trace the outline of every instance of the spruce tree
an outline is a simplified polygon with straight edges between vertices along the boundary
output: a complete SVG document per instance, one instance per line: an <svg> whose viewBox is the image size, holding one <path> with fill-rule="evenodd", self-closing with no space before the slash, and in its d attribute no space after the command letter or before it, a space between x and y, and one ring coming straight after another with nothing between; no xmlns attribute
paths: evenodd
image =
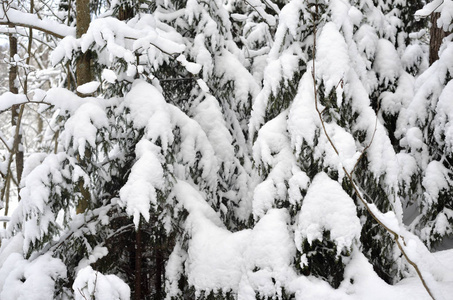
<svg viewBox="0 0 453 300"><path fill-rule="evenodd" d="M453 222L451 201L452 191L452 179L451 130L451 106L447 104L451 81L451 49L452 45L451 36L445 38L439 51L439 58L416 79L413 99L403 111L398 121L400 125L398 132L401 136L401 144L404 148L406 153L414 158L410 163L407 168L411 175L407 188L413 196L412 201L418 209L418 214L412 222L411 227L429 247L434 249L439 246L452 235ZM446 32L451 30L452 23L450 15L451 9L445 4L438 5L435 1L428 4L421 10L416 13L422 17L426 17L433 13L440 13L439 23L430 26L437 26Z"/></svg>
<svg viewBox="0 0 453 300"><path fill-rule="evenodd" d="M263 0L231 1L168 0L146 1L119 0L106 7L103 1L91 2L93 17L85 35L68 34L53 52L51 62L74 72L85 54L90 53L92 82L76 84L70 77L48 90L35 90L33 101L41 104L40 110L52 114L42 153L34 153L26 160L21 193L22 199L11 220L0 250L0 297L25 298L38 290L32 283L38 277L43 284L42 299L293 299L312 293L322 298L340 298L362 287L365 278L386 287L410 273L409 264L429 279L432 269L417 267L421 260L432 261L417 239L404 230L401 196L420 195L420 191L449 191L450 137L447 100L449 94L449 40L444 45L440 63L432 66L418 80L434 74L445 81L429 80L415 95L444 88L436 98L436 112L411 119L413 106L427 99L420 96L409 106L409 96L397 104L395 99L413 87L413 79L423 67L423 46L407 41L413 22L403 18L403 1L347 1L309 0L277 1ZM438 207L427 203L422 216L430 218ZM425 219L418 218L419 233L428 235ZM427 178L434 173L444 175L438 186ZM427 115L426 132L414 127ZM417 172L416 160L427 164L423 174ZM420 53L421 60L407 60L409 53ZM437 197L440 203L450 195L446 193ZM65 23L73 17L68 7ZM441 214L448 219L449 206ZM451 227L444 227L442 233L451 233ZM436 279L449 278L437 272ZM77 209L80 202L84 202L84 210ZM393 128L399 115L397 131Z"/></svg>

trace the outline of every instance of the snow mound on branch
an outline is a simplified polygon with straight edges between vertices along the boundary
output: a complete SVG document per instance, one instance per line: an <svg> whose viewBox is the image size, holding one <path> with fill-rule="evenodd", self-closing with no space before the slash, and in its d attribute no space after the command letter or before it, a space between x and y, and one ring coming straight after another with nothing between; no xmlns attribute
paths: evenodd
<svg viewBox="0 0 453 300"><path fill-rule="evenodd" d="M156 189L164 189L164 172L162 167L163 159L160 154L160 148L156 146L147 140L141 140L136 146L136 152L138 160L133 166L127 182L121 189L120 192L121 204L128 207L126 210L128 214L133 216L136 228L138 228L141 213L146 221L149 221L150 216L149 212L152 205L157 205L157 198Z"/></svg>
<svg viewBox="0 0 453 300"><path fill-rule="evenodd" d="M130 288L125 282L115 275L105 275L97 271L93 270L91 266L87 266L79 271L72 287L74 291L75 300L84 300L88 299L105 300L130 300Z"/></svg>
<svg viewBox="0 0 453 300"><path fill-rule="evenodd" d="M114 71L113 71L109 69L104 69L102 72L102 79L108 82L113 84L117 80L117 76Z"/></svg>
<svg viewBox="0 0 453 300"><path fill-rule="evenodd" d="M246 107L250 98L255 98L259 91L259 86L254 78L237 58L235 55L226 50L223 50L220 56L217 56L215 62L215 74L221 78L223 84L227 84L228 81L233 81L235 86L233 101L232 105L239 107Z"/></svg>
<svg viewBox="0 0 453 300"><path fill-rule="evenodd" d="M165 164L165 156L170 147L174 147L176 161L173 175L177 178L189 178L194 171L199 171L201 179L200 185L211 191L215 190L217 183L216 176L219 166L216 152L228 156L234 149L218 149L222 145L228 142L228 133L226 129L219 132L212 131L225 127L218 115L210 115L210 120L214 119L218 121L208 125L207 115L204 110L215 111L216 109L211 101L201 104L198 110L198 119L202 124L189 117L177 107L167 103L157 88L142 80L138 80L133 83L131 91L127 94L119 109L130 109L129 120L138 129L145 129L145 135L137 145L136 152L138 158L133 167L126 184L121 190L121 204L126 207L127 213L134 216L134 222L137 227L141 214L147 221L149 217L149 209L157 204L156 191L166 189L163 164ZM179 143L174 145L175 134L179 136ZM212 144L223 140L223 144L217 145Z"/></svg>
<svg viewBox="0 0 453 300"><path fill-rule="evenodd" d="M386 86L390 83L394 83L399 76L402 68L398 53L393 45L390 41L384 39L380 39L377 44L376 55L375 60L373 64L375 70L379 77L380 84Z"/></svg>
<svg viewBox="0 0 453 300"><path fill-rule="evenodd" d="M273 208L278 200L286 200L288 192L287 184L289 183L290 187L289 201L293 204L299 203L302 197L299 189L306 189L308 182L308 178L305 173L301 171L296 162L286 129L288 112L284 111L279 116L268 122L259 130L257 139L253 146L253 159L264 172L269 172L267 178L254 189L253 206L253 214L255 219L262 217L269 209Z"/></svg>
<svg viewBox="0 0 453 300"><path fill-rule="evenodd" d="M67 150L72 142L73 148L77 149L81 158L85 157L85 151L87 143L94 148L96 147L96 135L99 129L103 127L108 127L109 125L108 119L104 108L96 102L87 102L82 104L68 120L65 124L65 129L62 135L62 139Z"/></svg>
<svg viewBox="0 0 453 300"><path fill-rule="evenodd" d="M296 245L301 245L304 239L307 239L310 244L315 240L322 240L324 231L330 231L330 236L337 246L337 255L345 248L349 249L353 246L354 242L360 239L361 226L360 221L357 216L356 207L353 200L345 192L339 183L330 179L326 173L319 173L314 179L308 190L298 217L297 228L295 235Z"/></svg>
<svg viewBox="0 0 453 300"><path fill-rule="evenodd" d="M222 113L222 109L217 99L211 95L207 95L194 109L194 120L198 122L203 129L214 149L216 155L225 165L226 171L230 168L229 164L234 161L234 155L233 139L228 129Z"/></svg>
<svg viewBox="0 0 453 300"><path fill-rule="evenodd" d="M93 81L84 84L77 87L77 92L81 93L82 94L93 94L98 88L100 84L101 83L97 81Z"/></svg>
<svg viewBox="0 0 453 300"><path fill-rule="evenodd" d="M99 56L100 61L108 66L116 58L124 59L129 65L135 64L136 57L134 51L140 49L143 51L148 51L150 55L150 61L160 61L162 56L180 54L185 50L185 45L182 44L182 36L174 30L167 31L158 29L158 25L153 16L149 15L135 22L124 22L111 17L101 18L96 19L91 22L87 32L81 38L77 39L72 36L68 36L61 40L56 49L52 52L51 59L53 66L64 60L70 60L74 52L80 51L84 53L91 48L98 48L100 53L105 50L108 54L105 57ZM166 30L170 29L167 25Z"/></svg>
<svg viewBox="0 0 453 300"><path fill-rule="evenodd" d="M323 28L318 41L318 48L316 60L316 69L317 77L321 78L325 85L325 93L328 94L332 89L338 85L348 71L351 64L348 53L348 48L343 36L342 36L333 22L328 22ZM340 88L336 93L338 105L341 105L342 96Z"/></svg>
<svg viewBox="0 0 453 300"><path fill-rule="evenodd" d="M310 146L314 146L314 141L317 129L321 127L320 121L315 109L313 109L315 104L313 88L313 81L311 75L311 69L309 69L303 76L299 84L299 88L296 96L290 108L288 118L288 129L291 139L291 143L296 151L296 155L300 154L302 146L304 142Z"/></svg>
<svg viewBox="0 0 453 300"><path fill-rule="evenodd" d="M439 98L436 109L437 113L434 119L434 123L436 124L434 128L434 135L437 141L441 144L445 143L446 147L446 150L452 152L453 150L453 101L452 103L453 95L453 82L451 79L443 90Z"/></svg>
<svg viewBox="0 0 453 300"><path fill-rule="evenodd" d="M11 253L0 267L0 299L18 300L25 299L29 300L54 299L55 282L60 279L66 278L66 267L60 259L52 257L49 253L39 256L34 260L29 261L23 258L22 254L16 253Z"/></svg>
<svg viewBox="0 0 453 300"><path fill-rule="evenodd" d="M122 105L130 110L130 119L135 127L139 129L145 128L147 138L153 142L155 142L160 139L163 150L166 151L169 144L173 143L174 137L172 130L173 129L172 116L169 107L161 93L153 86L142 80L138 80L133 83L131 91L126 96Z"/></svg>
<svg viewBox="0 0 453 300"><path fill-rule="evenodd" d="M185 258L184 267L187 273L189 284L195 287L196 291L216 291L221 290L225 292L232 291L239 294L239 298L252 288L264 295L272 296L294 273L290 267L296 250L288 224L289 220L289 214L285 209L277 210L270 210L257 224L253 230L244 230L233 233L224 228L220 219L197 190L186 182L179 181L174 187L171 197L175 197L178 203L178 208L187 210L189 214L185 222L184 228L189 237L188 246L188 251L185 255L179 247L175 248L178 253L174 252L167 268L174 271L181 267L176 264L182 264ZM179 276L168 278L169 282L177 282ZM179 272L171 272L177 276Z"/></svg>
<svg viewBox="0 0 453 300"><path fill-rule="evenodd" d="M64 152L60 152L56 154L50 154L45 157L38 157L38 161L43 160L33 168L37 161L37 157L32 156L30 162L26 161L26 169L29 173L28 176L23 178L24 186L20 192L21 200L13 214L11 220L11 225L8 230L13 231L22 223L24 240L23 247L24 254L28 252L31 244L35 243L39 239L52 233L52 229L58 226L56 222L57 214L48 206L50 192L59 192L58 188L51 190L51 183L57 185L64 185L66 181L69 167L73 168L73 173L70 180L77 183L82 176L85 183L89 183L89 178L80 167L75 163L75 159L70 157ZM61 168L64 163L65 167Z"/></svg>

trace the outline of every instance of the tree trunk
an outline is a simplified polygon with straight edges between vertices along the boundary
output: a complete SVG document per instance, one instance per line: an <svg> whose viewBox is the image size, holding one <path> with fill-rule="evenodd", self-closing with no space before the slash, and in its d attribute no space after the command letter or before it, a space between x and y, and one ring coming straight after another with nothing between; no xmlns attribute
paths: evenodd
<svg viewBox="0 0 453 300"><path fill-rule="evenodd" d="M142 272L142 249L141 232L140 223L138 227L136 230L136 235L135 256L135 291L134 295L135 295L134 299L137 300L141 300L141 296Z"/></svg>
<svg viewBox="0 0 453 300"><path fill-rule="evenodd" d="M76 0L76 23L77 21L76 30L76 35L79 39L83 34L87 32L90 22L90 0ZM77 87L83 84L91 81L91 70L90 66L91 56L89 51L85 52L87 53L82 54L79 58L77 62L76 69L76 73Z"/></svg>
<svg viewBox="0 0 453 300"><path fill-rule="evenodd" d="M76 0L76 35L79 39L83 34L87 32L90 22L90 0ZM76 65L76 76L77 86L87 83L91 81L91 70L90 66L91 62L91 56L89 50L78 58ZM89 207L90 197L91 199L89 190L85 187L85 183L82 178L78 183L79 188L82 195L77 204L76 213L82 213ZM90 159L91 155L90 151L86 150L85 153L85 159L88 160ZM83 164L79 156L77 157L83 168Z"/></svg>
<svg viewBox="0 0 453 300"><path fill-rule="evenodd" d="M433 12L431 15L430 41L429 56L429 65L432 65L439 58L438 53L443 39L447 34L443 29L438 27L437 25L437 21L441 14L437 12Z"/></svg>
<svg viewBox="0 0 453 300"><path fill-rule="evenodd" d="M22 175L23 168L24 164L24 155L22 145L22 134L20 121L23 108L21 105L12 105L12 111L11 126L16 127L16 133L13 148L13 152L15 152L10 155L15 155L16 169L16 177L17 181L18 193L20 192L19 186ZM18 75L18 69L16 65L10 66L9 79L9 86L10 92L14 94L18 94L18 88L16 84ZM17 54L18 50L17 38L12 34L9 36L10 48L10 59L14 61L14 56ZM18 194L18 196L20 201L20 196Z"/></svg>
<svg viewBox="0 0 453 300"><path fill-rule="evenodd" d="M10 66L9 75L9 88L10 92L14 94L18 94L18 89L16 85L17 73L17 66L13 65ZM11 34L9 35L10 53L10 59L13 60L15 55L17 54L17 48L18 50L17 43L17 38L13 35L15 34ZM13 27L15 26L11 26L9 27Z"/></svg>
<svg viewBox="0 0 453 300"><path fill-rule="evenodd" d="M163 279L165 276L165 267L164 248L163 239L159 236L159 241L155 247L155 255L156 259L155 264L156 271L155 280L155 295L154 299L159 300L163 299L164 294L162 289L163 283Z"/></svg>

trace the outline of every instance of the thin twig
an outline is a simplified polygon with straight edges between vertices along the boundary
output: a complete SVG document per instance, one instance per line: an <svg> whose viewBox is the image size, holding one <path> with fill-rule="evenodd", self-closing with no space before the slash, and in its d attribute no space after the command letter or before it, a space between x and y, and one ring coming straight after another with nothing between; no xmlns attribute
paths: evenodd
<svg viewBox="0 0 453 300"><path fill-rule="evenodd" d="M88 300L84 294L79 287L78 290L82 297L86 300Z"/></svg>

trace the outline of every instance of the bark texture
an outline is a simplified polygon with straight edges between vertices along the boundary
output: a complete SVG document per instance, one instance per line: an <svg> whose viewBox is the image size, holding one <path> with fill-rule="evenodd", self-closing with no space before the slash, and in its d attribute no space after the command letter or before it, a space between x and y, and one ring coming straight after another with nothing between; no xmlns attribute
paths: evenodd
<svg viewBox="0 0 453 300"><path fill-rule="evenodd" d="M90 0L76 0L76 37L79 38L85 33L87 32L90 22ZM80 56L77 61L76 68L76 76L77 86L82 85L91 81L91 56L89 50ZM89 207L89 203L91 198L90 193L82 178L78 183L78 186L81 193L81 197L77 205L76 210L77 213L82 213ZM91 154L88 148L85 153L85 160L89 160ZM81 161L80 157L78 157L80 163L82 167L86 167L85 163Z"/></svg>
<svg viewBox="0 0 453 300"><path fill-rule="evenodd" d="M89 0L77 0L76 3L76 37L79 38L85 33L87 32L90 22L90 4ZM76 78L78 86L91 81L91 70L90 66L91 56L89 50L79 57L76 68Z"/></svg>
<svg viewBox="0 0 453 300"><path fill-rule="evenodd" d="M429 59L429 64L432 65L435 61L439 59L439 55L438 53L443 39L447 34L443 29L438 27L437 25L437 21L440 17L440 13L436 12L435 12L431 14L431 19L430 38Z"/></svg>

